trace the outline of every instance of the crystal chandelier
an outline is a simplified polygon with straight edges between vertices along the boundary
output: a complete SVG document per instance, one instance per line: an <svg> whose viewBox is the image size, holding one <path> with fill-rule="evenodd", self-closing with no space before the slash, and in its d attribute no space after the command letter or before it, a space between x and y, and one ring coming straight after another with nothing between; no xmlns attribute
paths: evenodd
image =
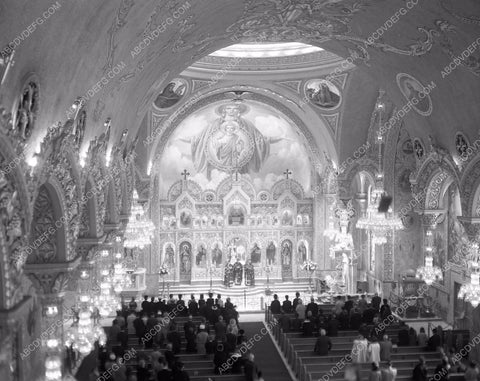
<svg viewBox="0 0 480 381"><path fill-rule="evenodd" d="M124 246L131 249L139 247L138 248L142 249L146 246L151 244L151 239L154 233L155 227L151 220L148 219L142 205L138 200L138 194L135 189L133 192L133 200L130 215L125 232L125 239Z"/></svg>
<svg viewBox="0 0 480 381"><path fill-rule="evenodd" d="M89 275L87 271L83 270L80 275L79 285L80 289L78 305L78 321L73 324L66 332L65 345L70 346L84 356L93 350L95 341L98 341L100 345L104 345L106 342L106 336L103 328L94 321L92 314L94 310L93 299L90 294L91 292L91 288L89 282Z"/></svg>
<svg viewBox="0 0 480 381"><path fill-rule="evenodd" d="M383 244L387 242L386 236L388 232L403 229L403 224L400 218L393 215L391 207L389 209L386 213L379 212L380 201L386 194L384 187L384 178L382 162L382 153L383 137L380 133L377 135L378 153L378 166L381 170L376 176L376 185L370 192L369 201L366 213L366 215L358 219L356 227L360 229L364 229L372 232L372 244ZM379 119L379 126L381 123L381 116ZM379 111L383 111L382 107Z"/></svg>
<svg viewBox="0 0 480 381"><path fill-rule="evenodd" d="M437 266L433 266L433 257L427 254L425 258L425 265L417 269L416 274L416 278L422 279L427 285L431 285L434 281L438 281L443 279L442 270Z"/></svg>
<svg viewBox="0 0 480 381"><path fill-rule="evenodd" d="M469 261L469 265L471 269L470 279L470 283L462 285L460 289L458 294L458 298L464 299L468 302L475 308L480 304L480 266L478 257L479 253L478 251L479 247L477 243L473 243L471 246L471 254L472 260Z"/></svg>

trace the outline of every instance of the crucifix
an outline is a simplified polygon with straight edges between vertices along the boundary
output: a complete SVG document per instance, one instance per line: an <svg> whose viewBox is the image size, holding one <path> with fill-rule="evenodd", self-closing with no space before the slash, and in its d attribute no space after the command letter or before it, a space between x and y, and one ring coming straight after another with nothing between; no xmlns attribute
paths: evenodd
<svg viewBox="0 0 480 381"><path fill-rule="evenodd" d="M289 175L292 175L292 173L289 169L285 169L287 170L283 173L286 177L286 179L289 179Z"/></svg>
<svg viewBox="0 0 480 381"><path fill-rule="evenodd" d="M181 174L181 176L183 176L185 181L187 180L187 176L191 175L190 174L185 168L184 170Z"/></svg>

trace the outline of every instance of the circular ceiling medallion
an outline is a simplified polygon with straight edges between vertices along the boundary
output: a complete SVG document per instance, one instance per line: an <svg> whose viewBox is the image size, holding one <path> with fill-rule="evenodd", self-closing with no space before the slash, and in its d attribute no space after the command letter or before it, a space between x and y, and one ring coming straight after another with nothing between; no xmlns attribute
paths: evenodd
<svg viewBox="0 0 480 381"><path fill-rule="evenodd" d="M335 109L340 105L341 101L341 94L339 89L332 82L322 79L313 79L306 82L304 90L305 95L305 99L319 107L324 109L331 110Z"/></svg>
<svg viewBox="0 0 480 381"><path fill-rule="evenodd" d="M157 97L154 102L155 106L160 109L164 109L172 107L180 101L187 91L188 82L180 78L177 78L168 83L162 91Z"/></svg>
<svg viewBox="0 0 480 381"><path fill-rule="evenodd" d="M399 73L396 78L398 87L407 101L416 112L423 116L429 116L432 111L432 103L431 99L426 90L426 87L421 84L421 82L416 79L412 76L408 74L404 73Z"/></svg>

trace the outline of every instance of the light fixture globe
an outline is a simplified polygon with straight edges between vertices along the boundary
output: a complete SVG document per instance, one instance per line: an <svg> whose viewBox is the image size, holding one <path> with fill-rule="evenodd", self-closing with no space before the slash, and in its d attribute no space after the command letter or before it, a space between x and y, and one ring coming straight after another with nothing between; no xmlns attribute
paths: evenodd
<svg viewBox="0 0 480 381"><path fill-rule="evenodd" d="M435 281L439 281L443 279L443 275L441 269L438 267L433 265L433 257L427 255L425 258L425 265L418 268L416 272L416 278L423 280L427 285L432 285Z"/></svg>
<svg viewBox="0 0 480 381"><path fill-rule="evenodd" d="M458 294L458 298L464 299L471 304L474 309L480 304L480 273L476 271L471 273L470 278L470 283L462 285L460 289Z"/></svg>

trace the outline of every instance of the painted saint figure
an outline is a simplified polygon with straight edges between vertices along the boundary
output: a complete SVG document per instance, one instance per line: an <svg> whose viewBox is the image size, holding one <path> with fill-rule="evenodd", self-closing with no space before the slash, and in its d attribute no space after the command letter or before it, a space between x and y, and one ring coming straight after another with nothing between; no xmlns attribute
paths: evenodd
<svg viewBox="0 0 480 381"><path fill-rule="evenodd" d="M215 243L215 245L212 251L212 262L215 266L219 267L222 263L222 251L219 246L219 243Z"/></svg>
<svg viewBox="0 0 480 381"><path fill-rule="evenodd" d="M261 250L256 242L254 245L251 251L251 262L254 263L260 263L261 261Z"/></svg>
<svg viewBox="0 0 480 381"><path fill-rule="evenodd" d="M255 271L252 261L249 260L245 265L244 270L245 268L245 286L249 286L251 287L255 286L255 275L254 271Z"/></svg>
<svg viewBox="0 0 480 381"><path fill-rule="evenodd" d="M291 248L291 242L288 240L287 240L282 243L282 249L281 253L282 257L282 265L285 267L290 267L291 265L291 253L292 255Z"/></svg>
<svg viewBox="0 0 480 381"><path fill-rule="evenodd" d="M241 285L243 280L243 265L239 262L237 261L233 266L233 276L234 284L237 285Z"/></svg>
<svg viewBox="0 0 480 381"><path fill-rule="evenodd" d="M175 261L175 257L174 250L172 244L167 244L164 255L163 261L163 265L165 265L170 269L172 269L174 267Z"/></svg>
<svg viewBox="0 0 480 381"><path fill-rule="evenodd" d="M206 265L206 250L204 245L202 244L200 244L198 248L198 251L196 257L196 266L201 267L205 267Z"/></svg>
<svg viewBox="0 0 480 381"><path fill-rule="evenodd" d="M308 260L307 255L307 250L305 245L304 242L300 242L298 249L298 256L302 264L303 263Z"/></svg>
<svg viewBox="0 0 480 381"><path fill-rule="evenodd" d="M181 262L181 267L180 269L181 273L187 274L190 273L191 269L191 250L188 244L183 244L181 250L180 256Z"/></svg>
<svg viewBox="0 0 480 381"><path fill-rule="evenodd" d="M274 243L272 242L270 242L266 250L267 264L269 265L273 265L275 262L276 248Z"/></svg>

